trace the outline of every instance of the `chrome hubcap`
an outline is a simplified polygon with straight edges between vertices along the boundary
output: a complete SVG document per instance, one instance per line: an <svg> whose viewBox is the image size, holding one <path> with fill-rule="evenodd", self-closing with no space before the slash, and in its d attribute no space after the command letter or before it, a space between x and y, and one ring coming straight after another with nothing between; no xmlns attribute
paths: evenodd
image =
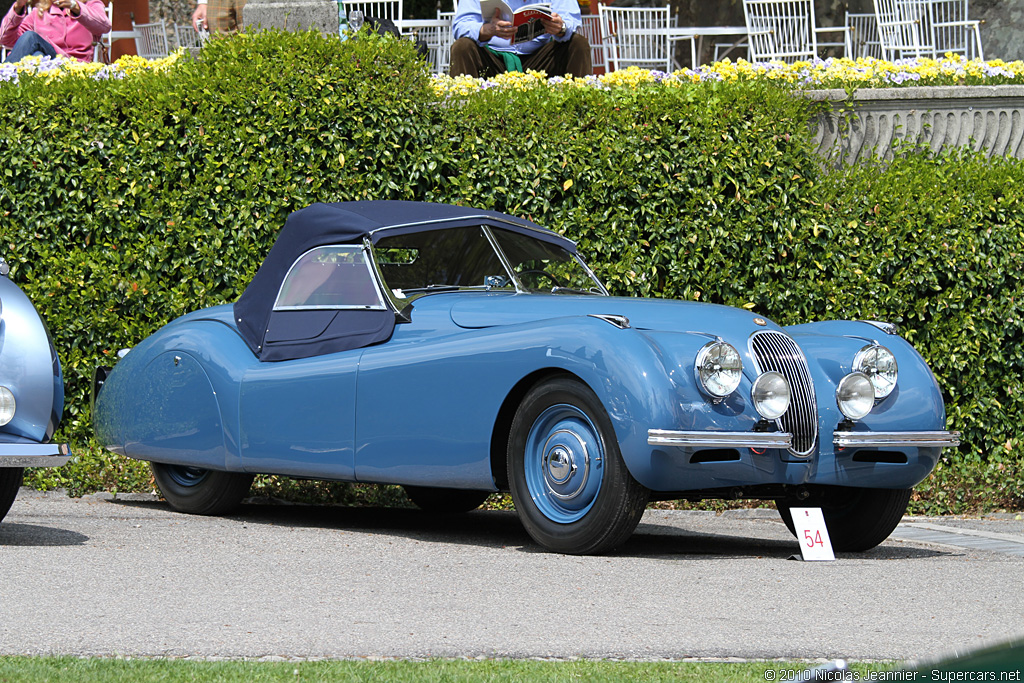
<svg viewBox="0 0 1024 683"><path fill-rule="evenodd" d="M586 484L590 469L589 455L586 445L579 435L569 430L559 430L552 434L547 441L544 448L545 453L544 460L546 485L550 493L560 499L569 500L579 495ZM578 461L582 466L582 471L577 478L579 468Z"/></svg>
<svg viewBox="0 0 1024 683"><path fill-rule="evenodd" d="M579 407L569 404L557 404L547 408L536 418L528 436L524 456L524 474L530 495L540 512L553 522L572 523L582 518L593 505L601 488L603 448L599 431L587 415Z"/></svg>

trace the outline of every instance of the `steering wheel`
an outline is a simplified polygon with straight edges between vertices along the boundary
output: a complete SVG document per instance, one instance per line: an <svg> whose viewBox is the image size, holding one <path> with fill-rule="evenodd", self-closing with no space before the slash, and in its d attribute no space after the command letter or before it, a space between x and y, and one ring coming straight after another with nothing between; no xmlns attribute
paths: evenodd
<svg viewBox="0 0 1024 683"><path fill-rule="evenodd" d="M518 275L522 276L530 274L539 275L544 277L551 281L555 287L562 287L564 286L560 280L547 271L540 269L528 269L519 272Z"/></svg>

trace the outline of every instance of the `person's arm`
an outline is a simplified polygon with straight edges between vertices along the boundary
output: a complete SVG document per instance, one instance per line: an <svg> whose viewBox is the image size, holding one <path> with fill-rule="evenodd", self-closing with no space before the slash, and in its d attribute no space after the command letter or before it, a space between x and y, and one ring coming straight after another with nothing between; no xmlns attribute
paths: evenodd
<svg viewBox="0 0 1024 683"><path fill-rule="evenodd" d="M485 22L480 12L479 0L459 0L455 16L452 23L453 39L468 37L479 42L486 42L481 32Z"/></svg>
<svg viewBox="0 0 1024 683"><path fill-rule="evenodd" d="M8 48L12 47L19 37L28 27L22 25L28 15L28 0L15 0L0 24L0 44Z"/></svg>
<svg viewBox="0 0 1024 683"><path fill-rule="evenodd" d="M58 0L55 4L67 10L70 16L78 20L80 24L96 36L102 35L111 31L111 24L107 16L105 6L101 0Z"/></svg>

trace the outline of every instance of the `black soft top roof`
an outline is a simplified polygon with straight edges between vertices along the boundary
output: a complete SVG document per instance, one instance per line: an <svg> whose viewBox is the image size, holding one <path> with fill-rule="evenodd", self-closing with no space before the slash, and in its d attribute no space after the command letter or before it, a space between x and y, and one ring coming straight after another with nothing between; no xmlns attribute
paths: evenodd
<svg viewBox="0 0 1024 683"><path fill-rule="evenodd" d="M263 358L264 342L273 306L282 282L290 267L302 255L316 246L357 243L368 237L374 241L384 236L427 230L469 226L488 223L558 245L576 254L575 243L530 221L493 211L448 205L406 201L358 201L339 203L318 203L294 212L289 216L274 245L249 285L234 305L234 318L239 331L255 354Z"/></svg>

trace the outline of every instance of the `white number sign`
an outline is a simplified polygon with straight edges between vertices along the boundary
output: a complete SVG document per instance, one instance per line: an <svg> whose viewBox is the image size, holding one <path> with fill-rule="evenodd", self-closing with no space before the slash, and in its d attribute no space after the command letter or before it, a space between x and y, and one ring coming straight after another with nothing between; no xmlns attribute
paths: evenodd
<svg viewBox="0 0 1024 683"><path fill-rule="evenodd" d="M835 558L821 508L791 508L791 512L795 530L800 543L801 554L804 561L834 560Z"/></svg>

